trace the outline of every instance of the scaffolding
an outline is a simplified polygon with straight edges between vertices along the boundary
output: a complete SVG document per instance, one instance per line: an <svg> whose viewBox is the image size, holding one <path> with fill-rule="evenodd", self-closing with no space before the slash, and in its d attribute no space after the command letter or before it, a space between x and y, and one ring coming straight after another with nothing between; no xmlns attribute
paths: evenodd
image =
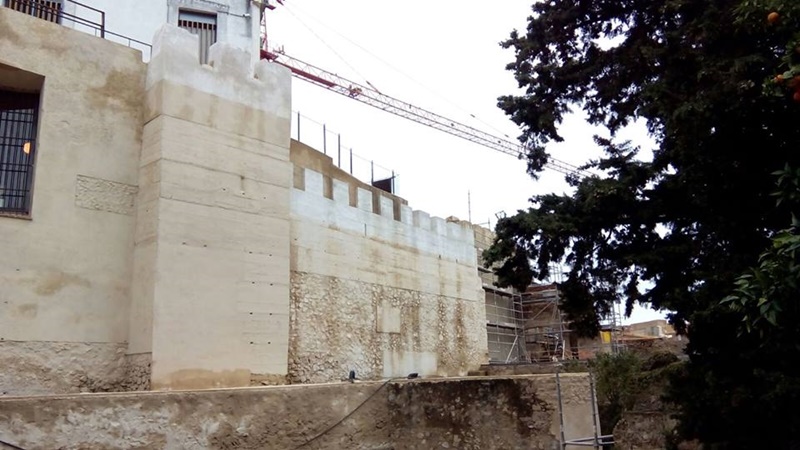
<svg viewBox="0 0 800 450"><path fill-rule="evenodd" d="M542 363L576 359L581 360L592 359L596 353L618 353L625 345L622 339L623 327L618 305L612 309L612 313L603 318L600 335L594 339L581 338L570 330L570 324L561 309L562 299L560 290L557 284L532 285L521 297L522 314L524 326L525 346L529 352L528 359L532 362Z"/></svg>
<svg viewBox="0 0 800 450"><path fill-rule="evenodd" d="M498 288L493 285L494 277L491 271L481 268L480 269L484 283L487 335L490 364L515 364L530 363L525 346L524 325L521 296L509 290Z"/></svg>
<svg viewBox="0 0 800 450"><path fill-rule="evenodd" d="M533 362L553 362L573 358L572 353L567 351L568 342L566 338L569 334L569 328L564 319L560 306L560 295L556 284L540 286L533 286L522 296L523 314L525 318L524 334L526 338L525 344L529 352L529 359Z"/></svg>
<svg viewBox="0 0 800 450"><path fill-rule="evenodd" d="M623 350L627 346L623 340L623 326L622 317L619 304L615 304L612 308L611 312L601 322L601 342L610 344L610 352L616 354Z"/></svg>

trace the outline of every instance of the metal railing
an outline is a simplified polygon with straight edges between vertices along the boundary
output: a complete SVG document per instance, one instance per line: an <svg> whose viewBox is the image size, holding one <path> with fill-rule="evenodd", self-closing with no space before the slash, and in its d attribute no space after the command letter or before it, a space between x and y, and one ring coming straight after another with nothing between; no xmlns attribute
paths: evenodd
<svg viewBox="0 0 800 450"><path fill-rule="evenodd" d="M96 8L71 0L54 1L56 0L5 0L4 5L9 8L41 19L63 25L64 20L70 21L76 24L84 25L100 31L100 37L105 38L105 12ZM76 9L82 8L100 16L98 21L93 21L82 16L64 11L64 4L68 3L75 5Z"/></svg>
<svg viewBox="0 0 800 450"><path fill-rule="evenodd" d="M292 138L317 150L330 157L335 165L355 177L374 186L379 187L376 183L383 181L390 180L390 189L381 188L397 195L396 181L398 174L393 170L377 164L371 159L363 157L353 152L353 147L343 142L341 134L330 129L325 123L319 122L304 115L297 111L293 111L291 127L291 134Z"/></svg>
<svg viewBox="0 0 800 450"><path fill-rule="evenodd" d="M72 28L98 37L116 42L141 51L149 57L153 47L149 44L111 31L106 29L106 12L73 0L3 0L3 6L16 11L51 22ZM72 6L73 12L67 12L65 6Z"/></svg>

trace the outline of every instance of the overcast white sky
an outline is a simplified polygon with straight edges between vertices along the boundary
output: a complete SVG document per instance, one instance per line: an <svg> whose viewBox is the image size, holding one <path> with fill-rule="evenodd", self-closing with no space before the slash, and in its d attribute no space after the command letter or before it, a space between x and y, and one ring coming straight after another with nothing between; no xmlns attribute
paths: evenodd
<svg viewBox="0 0 800 450"><path fill-rule="evenodd" d="M524 30L530 11L531 0L506 0L495 2L472 0L408 0L401 2L354 0L285 0L285 5L266 13L270 46L281 45L289 55L362 84L370 83L383 93L482 130L515 140L520 131L496 105L498 96L517 92L517 84L504 66L513 59L513 50L503 50L498 44L515 28ZM474 223L496 222L495 213L506 210L509 214L528 207L528 199L535 194L569 191L562 174L546 170L536 182L525 173L525 163L507 155L394 116L316 86L293 79L293 109L339 133L344 146L366 160L356 159L355 174L369 182L369 159L386 169L376 169L376 178L396 172L398 193L413 207L441 217L455 216L467 220L469 213L467 192L471 192L471 216ZM548 148L556 158L578 165L600 154L591 139L595 131L578 114L564 122L562 130L568 141ZM301 118L301 139L321 149L322 126ZM642 127L631 129L624 137L646 147L652 145ZM662 318L663 314L637 308L630 322ZM328 133L329 152L335 152L336 135ZM344 152L343 169L349 169Z"/></svg>

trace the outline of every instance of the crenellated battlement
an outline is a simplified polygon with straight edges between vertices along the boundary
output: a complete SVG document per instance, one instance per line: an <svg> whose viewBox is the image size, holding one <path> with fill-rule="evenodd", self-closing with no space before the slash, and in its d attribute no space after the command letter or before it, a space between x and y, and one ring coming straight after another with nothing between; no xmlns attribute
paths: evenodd
<svg viewBox="0 0 800 450"><path fill-rule="evenodd" d="M382 237L392 240L407 238L404 243L410 246L418 245L423 235L431 243L436 240L440 244L447 243L450 250L461 246L474 250L474 232L471 226L464 222L451 222L439 217L433 217L425 211L415 210L395 197L334 178L329 180L331 184L330 197L325 195L325 175L312 169L303 168L303 183L295 183L295 188L310 195L324 198L334 204L346 220L342 220L334 215L320 218L340 229L349 229L364 233L364 224L372 224L377 237ZM382 222L394 235L382 236L378 233L380 227L375 225Z"/></svg>
<svg viewBox="0 0 800 450"><path fill-rule="evenodd" d="M191 121L287 147L289 140L288 131L291 118L291 73L288 68L260 59L254 66L249 52L224 43L215 43L210 47L208 64L200 64L199 43L198 36L176 26L166 24L155 34L151 61L148 65L146 82L147 100L145 122L161 114Z"/></svg>

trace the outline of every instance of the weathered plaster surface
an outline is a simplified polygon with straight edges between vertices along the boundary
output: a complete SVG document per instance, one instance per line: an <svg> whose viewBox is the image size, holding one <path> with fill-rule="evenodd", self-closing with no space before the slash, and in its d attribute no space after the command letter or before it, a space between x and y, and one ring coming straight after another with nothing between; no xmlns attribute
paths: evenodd
<svg viewBox="0 0 800 450"><path fill-rule="evenodd" d="M27 449L76 448L86 449L129 448L201 449L294 449L319 435L304 448L314 449L552 449L558 447L559 421L555 382L553 375L511 377L377 382L179 392L111 394L13 399L0 397L0 438ZM593 432L582 417L591 417L587 375L563 375L561 381L564 402L570 408L565 415L566 438L588 437ZM337 426L330 427L348 414L352 414Z"/></svg>
<svg viewBox="0 0 800 450"><path fill-rule="evenodd" d="M41 104L31 221L0 217L0 246L3 250L0 268L0 338L15 340L122 342L127 339L127 318L134 222L132 215L111 213L109 209L120 210L120 202L107 200L121 195L120 186L136 185L141 139L142 92L146 68L133 50L0 7L0 63L44 76ZM78 205L96 205L89 210Z"/></svg>
<svg viewBox="0 0 800 450"><path fill-rule="evenodd" d="M5 8L0 8L0 64L42 76L36 163L31 214L28 221L0 216L0 342L0 376L4 390L33 393L50 393L117 389L122 379L125 342L127 338L134 225L132 202L138 175L145 68L137 51Z"/></svg>

